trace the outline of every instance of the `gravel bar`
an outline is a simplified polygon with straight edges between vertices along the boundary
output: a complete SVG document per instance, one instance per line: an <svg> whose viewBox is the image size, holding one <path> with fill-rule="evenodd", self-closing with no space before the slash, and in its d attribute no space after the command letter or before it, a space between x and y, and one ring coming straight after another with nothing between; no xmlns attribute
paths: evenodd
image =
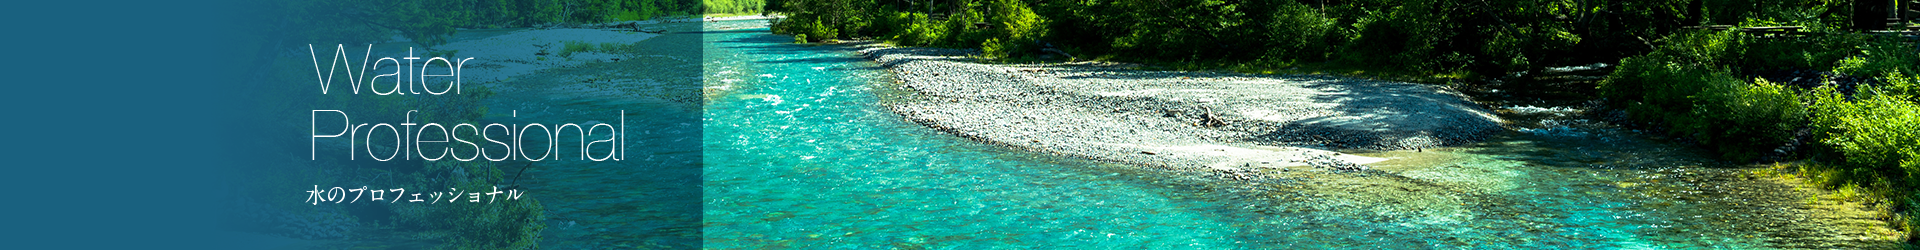
<svg viewBox="0 0 1920 250"><path fill-rule="evenodd" d="M1417 218L1421 221L1454 222L1473 219L1465 207L1483 188L1411 178L1365 165L1388 160L1342 153L1334 150L1396 150L1462 145L1503 130L1501 119L1454 90L1423 84L1321 76L1285 76L1137 70L1127 64L1092 62L1033 64L986 64L974 62L977 50L895 47L882 44L857 45L860 53L894 72L898 80L887 87L900 94L883 101L894 112L924 126L978 141L1034 151L1200 174L1186 177L1217 180L1233 193L1259 194L1252 200L1311 200L1316 202L1255 202L1246 207L1274 211L1332 211L1364 217Z"/></svg>
<svg viewBox="0 0 1920 250"><path fill-rule="evenodd" d="M1275 167L1307 165L1347 169L1382 160L1341 154L1330 150L1353 149L1392 150L1461 145L1502 130L1500 119L1460 94L1441 87L1411 83L1318 76L1279 76L1200 72L1143 71L1112 63L1020 64L985 64L972 62L969 50L864 45L860 53L897 73L897 87L912 96L888 105L893 111L923 125L978 141L1096 159L1173 167L1196 166L1231 169L1262 162ZM1328 164L1309 164L1317 156L1332 157Z"/></svg>

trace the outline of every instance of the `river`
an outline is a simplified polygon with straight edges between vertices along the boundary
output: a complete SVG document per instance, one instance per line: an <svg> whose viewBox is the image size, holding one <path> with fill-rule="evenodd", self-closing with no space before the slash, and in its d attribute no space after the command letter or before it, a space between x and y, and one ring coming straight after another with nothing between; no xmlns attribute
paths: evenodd
<svg viewBox="0 0 1920 250"><path fill-rule="evenodd" d="M1465 212L1438 217L1308 209L1314 200L1222 187L1231 183L1194 179L1190 174L1034 153L969 141L909 122L885 109L891 74L843 46L795 45L789 37L768 34L761 21L707 23L703 62L707 95L703 119L703 247L721 249L774 248L870 249L1089 248L1217 249L1250 248L1830 248L1894 248L1889 229L1855 203L1833 198L1790 180L1756 173L1768 166L1725 163L1708 157L1706 152L1607 124L1577 119L1577 109L1509 105L1502 118L1521 121L1516 130L1473 145L1416 151L1350 152L1392 159L1375 165L1381 170L1421 180L1470 185L1479 189L1462 201Z"/></svg>

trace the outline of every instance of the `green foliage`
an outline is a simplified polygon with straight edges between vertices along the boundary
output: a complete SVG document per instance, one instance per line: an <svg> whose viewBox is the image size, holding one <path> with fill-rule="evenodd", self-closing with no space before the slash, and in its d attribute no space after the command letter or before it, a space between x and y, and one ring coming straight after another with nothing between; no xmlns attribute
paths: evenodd
<svg viewBox="0 0 1920 250"><path fill-rule="evenodd" d="M1401 5L1386 11L1362 16L1352 26L1357 28L1357 35L1352 42L1343 46L1341 60L1348 64L1363 65L1377 65L1400 69L1419 70L1424 66L1432 65L1432 60L1438 53L1436 45L1443 44L1444 32L1449 29L1447 21L1436 19L1444 17L1430 15L1436 10L1427 8L1431 5Z"/></svg>
<svg viewBox="0 0 1920 250"><path fill-rule="evenodd" d="M1836 63L1833 71L1852 76L1879 76L1895 72L1920 72L1920 54L1915 54L1913 45L1898 40L1901 38L1868 38L1865 45L1852 52L1857 53Z"/></svg>
<svg viewBox="0 0 1920 250"><path fill-rule="evenodd" d="M1905 204L1905 216L1895 216L1896 227L1903 227L1910 240L1920 239L1920 192L1915 191L1920 188L1920 104L1916 104L1907 90L1891 90L1866 85L1852 100L1830 87L1824 87L1811 92L1815 114L1812 118L1812 127L1821 144L1830 148L1837 156L1837 169L1830 171L1840 176L1841 181L1851 184L1879 186L1886 190L1882 195L1897 204ZM1894 84L1910 86L1913 79L1895 75L1890 81L1907 83Z"/></svg>
<svg viewBox="0 0 1920 250"><path fill-rule="evenodd" d="M763 12L768 2L764 0L701 0L704 8L703 13L714 14L759 14Z"/></svg>
<svg viewBox="0 0 1920 250"><path fill-rule="evenodd" d="M984 31L973 28L975 22L985 22L983 14L971 8L950 16L939 24L942 30L940 40L935 42L934 46L947 47L957 47L962 48L976 46L982 43L988 36Z"/></svg>
<svg viewBox="0 0 1920 250"><path fill-rule="evenodd" d="M1767 152L1784 144L1791 139L1791 133L1797 127L1807 123L1807 110L1795 93L1783 86L1758 79L1752 84L1722 79L1713 83L1693 98L1694 108L1691 116L1670 117L1676 125L1676 132L1693 135L1703 144L1714 145L1725 158L1740 161L1752 160L1761 152Z"/></svg>
<svg viewBox="0 0 1920 250"><path fill-rule="evenodd" d="M1047 20L1035 13L1024 4L1016 0L994 0L988 9L998 11L993 16L994 29L984 32L989 38L981 45L985 54L990 57L999 58L1004 58L1023 53L1037 52L1041 38L1047 34Z"/></svg>
<svg viewBox="0 0 1920 250"><path fill-rule="evenodd" d="M1829 87L1819 89L1813 92L1815 102L1813 108L1819 111L1812 121L1817 135L1821 136L1821 142L1838 151L1843 157L1845 165L1854 169L1897 179L1906 179L1907 183L1912 184L1916 176L1920 176L1920 106L1911 101L1912 96L1894 94L1869 86L1851 100Z"/></svg>
<svg viewBox="0 0 1920 250"><path fill-rule="evenodd" d="M1882 79L1884 83L1871 90L1872 94L1878 94L1904 97L1911 101L1920 102L1920 91L1920 76L1910 76L1900 71L1895 71L1886 74Z"/></svg>
<svg viewBox="0 0 1920 250"><path fill-rule="evenodd" d="M628 53L632 51L632 45L628 44L614 43L591 43L575 41L564 41L562 50L556 54L562 57L569 57L577 53L594 52L616 54Z"/></svg>
<svg viewBox="0 0 1920 250"><path fill-rule="evenodd" d="M772 31L777 34L808 34L808 39L814 41L822 41L857 35L872 35L863 33L863 28L869 25L869 16L877 13L868 13L875 4L872 0L789 0L776 3L768 3L767 10L778 11L789 16L773 24Z"/></svg>
<svg viewBox="0 0 1920 250"><path fill-rule="evenodd" d="M798 34L794 35L794 43L799 44L804 44L809 42L806 37L806 34Z"/></svg>
<svg viewBox="0 0 1920 250"><path fill-rule="evenodd" d="M559 56L564 57L569 57L576 53L588 52L595 48L593 44L575 41L564 41L562 51L558 53Z"/></svg>
<svg viewBox="0 0 1920 250"><path fill-rule="evenodd" d="M836 39L839 33L838 29L835 29L822 24L817 20L809 25L805 26L807 31L806 33L810 39L821 41Z"/></svg>
<svg viewBox="0 0 1920 250"><path fill-rule="evenodd" d="M1662 40L1667 44L1651 53L1623 60L1618 68L1601 83L1600 90L1613 106L1625 108L1637 120L1666 127L1671 135L1688 137L1715 148L1727 158L1739 161L1753 160L1760 152L1767 152L1791 140L1789 132L1807 123L1807 112L1796 92L1785 87L1762 80L1749 83L1733 75L1724 65L1734 65L1744 60L1747 36L1736 32L1688 32Z"/></svg>
<svg viewBox="0 0 1920 250"><path fill-rule="evenodd" d="M632 9L620 10L613 10L610 19L617 21L634 21L649 20L657 16L665 15L664 11L655 5L648 3L638 3Z"/></svg>
<svg viewBox="0 0 1920 250"><path fill-rule="evenodd" d="M1014 46L1008 42L1002 40L998 38L989 38L982 46L982 51L986 56L996 58L1003 58L1007 57L1015 51Z"/></svg>
<svg viewBox="0 0 1920 250"><path fill-rule="evenodd" d="M931 19L924 14L920 13L915 13L909 14L901 13L908 16L908 20L898 29L902 31L894 36L894 40L899 44L912 46L919 45L931 45L945 36L944 30L937 28Z"/></svg>
<svg viewBox="0 0 1920 250"><path fill-rule="evenodd" d="M1680 63L1701 66L1714 66L1737 65L1743 61L1751 37L1738 31L1722 31L1716 32L1692 31L1680 33L1662 40L1666 44L1650 54L1670 55L1670 60Z"/></svg>
<svg viewBox="0 0 1920 250"><path fill-rule="evenodd" d="M425 219L441 221L450 233L457 249L525 249L536 248L542 231L545 227L544 207L535 199L524 197L520 199L502 202L489 202L454 204L446 207L435 207ZM475 164L464 162L441 161L428 164L447 169L454 178L448 186L457 190L491 192L495 187L507 185L502 170L492 164Z"/></svg>
<svg viewBox="0 0 1920 250"><path fill-rule="evenodd" d="M1307 5L1296 3L1283 4L1274 14L1272 21L1268 23L1267 28L1271 49L1268 53L1272 56L1286 59L1316 61L1325 59L1332 50L1332 44L1339 44L1344 37L1335 26L1338 20L1326 16Z"/></svg>
<svg viewBox="0 0 1920 250"><path fill-rule="evenodd" d="M805 39L809 41L824 41L838 38L839 31L822 23L820 20L811 19L816 17L799 17L793 18L783 19L776 23L771 28L775 34L789 34L796 35L796 38Z"/></svg>
<svg viewBox="0 0 1920 250"><path fill-rule="evenodd" d="M703 3L684 0L544 0L548 1L557 1L557 15L561 22L572 23L601 23L610 21L629 20L640 20L653 17L672 15L688 15L702 12Z"/></svg>

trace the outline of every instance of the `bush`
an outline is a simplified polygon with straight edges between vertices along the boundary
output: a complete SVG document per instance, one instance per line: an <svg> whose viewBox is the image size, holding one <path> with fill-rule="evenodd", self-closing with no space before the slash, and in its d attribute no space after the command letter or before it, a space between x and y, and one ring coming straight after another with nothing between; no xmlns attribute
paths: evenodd
<svg viewBox="0 0 1920 250"><path fill-rule="evenodd" d="M824 41L838 38L839 31L830 27L823 25L816 19L814 22L807 26L807 38L816 41Z"/></svg>
<svg viewBox="0 0 1920 250"><path fill-rule="evenodd" d="M1447 39L1442 32L1450 29L1442 16L1431 13L1433 4L1422 3L1398 6L1380 13L1372 13L1356 19L1354 26L1359 29L1351 41L1341 48L1341 60L1350 65L1369 65L1383 68L1420 71L1441 63L1432 59L1436 58L1436 44L1446 44Z"/></svg>
<svg viewBox="0 0 1920 250"><path fill-rule="evenodd" d="M1904 179L1908 183L1914 183L1914 178L1920 175L1920 106L1909 100L1911 96L1889 94L1877 87L1864 87L1855 100L1850 101L1831 87L1824 87L1814 91L1814 108L1820 112L1813 119L1814 128L1822 143L1832 148L1841 155L1846 166L1862 171L1897 180Z"/></svg>
<svg viewBox="0 0 1920 250"><path fill-rule="evenodd" d="M992 30L978 29L974 28L974 24L978 22L986 22L984 15L980 12L970 8L963 12L954 15L950 15L946 20L941 23L941 29L944 29L944 36L934 46L960 48L968 48L980 45L988 39L994 37Z"/></svg>
<svg viewBox="0 0 1920 250"><path fill-rule="evenodd" d="M1832 69L1836 63L1851 54L1857 45L1865 42L1865 36L1853 35L1827 35L1808 39L1774 39L1758 40L1745 44L1745 59L1742 66L1749 68L1766 69L1793 68L1823 71Z"/></svg>
<svg viewBox="0 0 1920 250"><path fill-rule="evenodd" d="M1753 160L1761 152L1767 152L1785 144L1791 139L1791 132L1807 122L1807 113L1798 96L1784 86L1768 82L1763 79L1756 79L1754 84L1747 84L1737 81L1711 81L1704 91L1696 95L1691 116L1677 117L1682 129L1675 130L1687 134L1693 134L1702 144L1715 145L1725 158L1737 161Z"/></svg>
<svg viewBox="0 0 1920 250"><path fill-rule="evenodd" d="M1267 36L1271 42L1269 55L1278 58L1316 61L1325 59L1331 48L1330 45L1335 43L1328 40L1340 37L1331 34L1335 31L1335 24L1337 20L1326 17L1316 10L1304 4L1290 2L1280 7L1275 13L1272 21L1267 24Z"/></svg>
<svg viewBox="0 0 1920 250"><path fill-rule="evenodd" d="M562 57L569 57L575 53L588 52L594 50L594 44L584 42L570 41L564 41L563 50L557 54Z"/></svg>
<svg viewBox="0 0 1920 250"><path fill-rule="evenodd" d="M1904 97L1909 101L1920 102L1920 76L1909 76L1897 70L1886 74L1882 79L1883 83L1870 90L1875 93L1893 96Z"/></svg>
<svg viewBox="0 0 1920 250"><path fill-rule="evenodd" d="M507 200L496 198L498 202L447 204L436 206L427 206L415 204L397 206L400 221L446 230L450 238L449 242L457 249L536 249L545 226L544 206L532 197L525 197L518 200ZM440 161L427 163L428 169L450 173L445 185L463 192L470 191L486 192L505 184L504 171L499 169L497 164L466 162ZM423 176L415 176L419 181Z"/></svg>
<svg viewBox="0 0 1920 250"><path fill-rule="evenodd" d="M1838 156L1836 173L1852 184L1879 186L1891 192L1882 195L1898 204L1904 204L1907 211L1904 216L1895 216L1896 223L1904 220L1905 229L1910 241L1920 238L1920 193L1915 190L1920 187L1920 105L1913 102L1914 96L1902 94L1872 86L1863 87L1853 100L1828 85L1812 92L1813 109L1817 111L1812 120L1814 131L1821 144L1828 147ZM1913 81L1909 78L1902 80L1889 79L1893 82Z"/></svg>
<svg viewBox="0 0 1920 250"><path fill-rule="evenodd" d="M839 30L824 25L818 20L808 18L797 17L780 20L778 23L773 24L770 28L775 34L787 34L796 35L797 38L802 36L809 41L823 41L838 38Z"/></svg>
<svg viewBox="0 0 1920 250"><path fill-rule="evenodd" d="M902 26L897 29L902 31L894 37L895 42L901 45L909 46L930 45L942 39L944 32L933 24L933 22L926 14L920 13L912 13L910 14L902 13L902 17L907 20L901 22Z"/></svg>
<svg viewBox="0 0 1920 250"><path fill-rule="evenodd" d="M1857 55L1842 60L1832 69L1836 72L1851 76L1878 76L1896 72L1920 72L1920 58L1920 54L1913 53L1913 47L1905 44L1901 41L1895 40L1900 38L1869 38L1867 44L1858 48Z"/></svg>
<svg viewBox="0 0 1920 250"><path fill-rule="evenodd" d="M1716 67L1732 65L1738 65L1745 60L1745 54L1750 36L1735 30L1713 32L1707 31L1685 31L1671 36L1662 40L1663 45L1650 54L1661 54L1671 56L1671 60L1681 63L1702 66Z"/></svg>
<svg viewBox="0 0 1920 250"><path fill-rule="evenodd" d="M999 12L994 15L996 20L995 30L987 34L991 36L982 43L983 52L989 57L1004 58L1020 53L1028 53L1038 51L1040 39L1047 34L1047 20L1038 15L1017 0L995 0L990 8Z"/></svg>
<svg viewBox="0 0 1920 250"><path fill-rule="evenodd" d="M1789 141L1793 130L1807 122L1807 112L1799 97L1786 87L1759 79L1750 84L1720 66L1730 62L1739 62L1742 55L1740 47L1744 40L1741 35L1729 32L1696 32L1669 37L1666 45L1652 53L1623 60L1620 66L1599 85L1601 92L1614 107L1624 107L1635 120L1667 128L1670 135L1693 138L1699 142L1716 148L1727 160L1748 161Z"/></svg>

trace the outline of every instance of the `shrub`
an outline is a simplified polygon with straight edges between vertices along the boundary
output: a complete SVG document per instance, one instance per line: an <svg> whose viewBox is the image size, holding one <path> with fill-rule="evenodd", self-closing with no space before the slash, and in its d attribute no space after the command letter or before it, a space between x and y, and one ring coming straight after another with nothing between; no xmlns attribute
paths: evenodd
<svg viewBox="0 0 1920 250"><path fill-rule="evenodd" d="M830 27L823 25L816 19L814 22L807 26L807 38L814 41L824 41L838 38L839 31Z"/></svg>
<svg viewBox="0 0 1920 250"><path fill-rule="evenodd" d="M835 33L835 37L847 38L859 37L864 31L868 29L871 24L868 20L858 15L846 17L848 19L842 21L842 28L836 29L832 29L831 32Z"/></svg>
<svg viewBox="0 0 1920 250"><path fill-rule="evenodd" d="M1878 87L1866 86L1851 100L1831 86L1824 86L1812 92L1813 109L1817 111L1812 120L1814 131L1821 144L1828 147L1838 156L1838 174L1850 182L1884 187L1891 192L1883 195L1897 203L1905 205L1905 216L1895 216L1896 223L1902 221L1909 240L1920 239L1920 192L1915 192L1920 186L1920 106L1912 101L1913 96L1895 93ZM1901 199L1907 199L1904 203L1898 203Z"/></svg>
<svg viewBox="0 0 1920 250"><path fill-rule="evenodd" d="M1814 128L1822 143L1832 148L1842 156L1844 164L1858 172L1867 172L1886 178L1913 183L1915 177L1920 175L1920 106L1909 100L1911 96L1892 94L1878 88L1869 86L1864 88L1854 101L1850 101L1831 87L1823 87L1814 91L1814 108L1820 112L1813 119Z"/></svg>
<svg viewBox="0 0 1920 250"><path fill-rule="evenodd" d="M922 13L912 13L903 15L906 21L902 22L903 26L897 29L902 31L894 37L896 43L907 46L930 45L942 39L944 31L935 26L928 16Z"/></svg>
<svg viewBox="0 0 1920 250"><path fill-rule="evenodd" d="M572 41L565 41L562 51L558 53L559 56L564 57L569 57L576 53L593 51L594 47L594 44L584 42Z"/></svg>
<svg viewBox="0 0 1920 250"><path fill-rule="evenodd" d="M1880 94L1903 97L1910 101L1920 102L1920 76L1909 76L1899 70L1887 73L1882 79L1883 83L1875 87L1872 91Z"/></svg>
<svg viewBox="0 0 1920 250"><path fill-rule="evenodd" d="M1049 32L1046 30L1047 20L1035 13L1017 0L995 0L990 8L999 12L994 15L998 21L995 27L997 31L991 32L992 36L986 39L981 46L985 54L990 57L1003 58L1019 53L1038 51L1040 38Z"/></svg>
<svg viewBox="0 0 1920 250"><path fill-rule="evenodd" d="M1289 2L1280 7L1275 13L1273 18L1267 25L1267 36L1271 42L1269 54L1280 58L1317 61L1325 59L1332 43L1328 39L1339 37L1330 35L1334 31L1336 20L1325 16L1318 11L1304 4Z"/></svg>
<svg viewBox="0 0 1920 250"><path fill-rule="evenodd" d="M907 13L901 12L882 12L872 14L872 21L867 28L862 30L868 34L884 39L888 39L901 32L901 28L905 27L906 23L910 21L911 16Z"/></svg>
<svg viewBox="0 0 1920 250"><path fill-rule="evenodd" d="M1623 60L1620 67L1600 84L1599 89L1612 105L1625 108L1635 120L1666 127L1672 135L1692 138L1704 144L1714 147L1729 160L1746 161L1785 143L1791 139L1791 131L1807 122L1807 111L1793 91L1784 86L1758 79L1751 85L1723 69L1716 69L1718 63L1740 57L1736 48L1728 47L1738 45L1738 37L1723 33L1697 33L1681 36L1656 52Z"/></svg>
<svg viewBox="0 0 1920 250"><path fill-rule="evenodd" d="M1724 65L1739 61L1743 53L1743 35L1735 31L1713 32L1689 31L1670 36L1661 40L1662 46L1647 54L1622 59L1616 70L1601 82L1598 87L1602 94L1613 106L1631 108L1635 105L1651 105L1653 109L1676 108L1683 109L1693 107L1685 99L1703 90L1708 81L1740 81L1728 75ZM1655 117L1635 117L1640 118L1659 118Z"/></svg>
<svg viewBox="0 0 1920 250"><path fill-rule="evenodd" d="M838 38L839 30L823 25L819 20L801 17L795 17L781 20L770 27L774 34L780 34L803 35L810 41L823 41Z"/></svg>
<svg viewBox="0 0 1920 250"><path fill-rule="evenodd" d="M1791 139L1791 132L1807 122L1807 113L1798 96L1784 86L1768 82L1763 79L1756 79L1754 84L1747 84L1737 81L1711 81L1704 91L1695 95L1693 114L1675 121L1683 122L1681 132L1695 135L1701 143L1716 146L1725 158L1737 161L1749 161L1761 152L1765 152L1783 145Z"/></svg>
<svg viewBox="0 0 1920 250"><path fill-rule="evenodd" d="M982 51L985 56L993 58L1005 58L1010 56L1013 52L1012 45L998 38L989 38L982 46Z"/></svg>
<svg viewBox="0 0 1920 250"><path fill-rule="evenodd" d="M972 8L968 8L964 12L949 16L946 20L941 23L941 29L944 29L944 35L940 41L934 44L935 46L961 48L968 48L982 44L988 38L994 37L992 30L978 29L974 28L974 24L978 22L985 22L986 20L982 13Z"/></svg>
<svg viewBox="0 0 1920 250"><path fill-rule="evenodd" d="M1371 65L1384 68L1410 70L1422 70L1441 62L1432 59L1436 58L1436 44L1445 44L1447 39L1442 32L1450 29L1443 16L1431 12L1432 3L1418 3L1398 6L1380 13L1371 13L1358 18L1353 25L1357 30L1355 37L1341 48L1342 60L1351 65Z"/></svg>
<svg viewBox="0 0 1920 250"><path fill-rule="evenodd" d="M1841 60L1835 67L1833 71L1851 76L1878 76L1894 72L1920 72L1920 58L1920 54L1913 53L1913 48L1893 38L1874 38L1865 45L1858 48L1857 55Z"/></svg>
<svg viewBox="0 0 1920 250"><path fill-rule="evenodd" d="M1703 66L1717 66L1738 65L1743 62L1748 43L1749 36L1736 30L1714 32L1706 31L1684 31L1661 40L1663 44L1654 52L1649 54L1661 54L1670 56L1675 62Z"/></svg>

